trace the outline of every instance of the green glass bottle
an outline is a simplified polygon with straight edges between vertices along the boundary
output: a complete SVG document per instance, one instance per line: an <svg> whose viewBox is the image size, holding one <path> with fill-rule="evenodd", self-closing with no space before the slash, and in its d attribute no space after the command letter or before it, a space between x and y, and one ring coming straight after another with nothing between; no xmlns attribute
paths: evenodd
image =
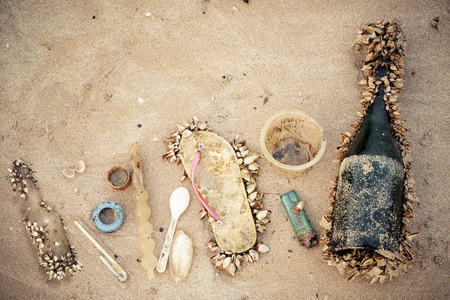
<svg viewBox="0 0 450 300"><path fill-rule="evenodd" d="M402 220L402 198L405 175L405 171L399 147L390 125L390 118L385 108L384 95L384 84L381 82L373 103L369 107L362 123L341 164L338 179L331 244L334 251L339 251L353 249L373 249L380 253L387 254L394 254L399 252L399 244ZM378 68L376 75L378 81L386 75L389 69L382 66Z"/></svg>

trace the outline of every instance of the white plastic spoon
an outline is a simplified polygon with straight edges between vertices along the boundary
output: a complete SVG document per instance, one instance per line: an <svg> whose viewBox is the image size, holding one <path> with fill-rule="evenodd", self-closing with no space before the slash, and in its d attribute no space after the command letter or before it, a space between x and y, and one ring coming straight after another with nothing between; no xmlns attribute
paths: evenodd
<svg viewBox="0 0 450 300"><path fill-rule="evenodd" d="M169 253L173 238L177 221L180 216L186 209L189 203L190 199L189 191L183 187L178 187L172 194L170 198L170 207L172 216L171 221L166 237L164 244L157 266L157 271L161 273L165 271L166 269Z"/></svg>

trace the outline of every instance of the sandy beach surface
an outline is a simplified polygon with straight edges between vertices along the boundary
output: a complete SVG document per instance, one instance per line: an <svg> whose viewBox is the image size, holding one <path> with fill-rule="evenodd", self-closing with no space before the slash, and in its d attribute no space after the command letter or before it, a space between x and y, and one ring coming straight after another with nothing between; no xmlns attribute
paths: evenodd
<svg viewBox="0 0 450 300"><path fill-rule="evenodd" d="M0 2L0 176L1 209L0 214L0 299L415 299L446 299L450 298L449 225L449 140L449 1L251 1L211 0L183 1L4 1ZM319 223L327 208L329 183L337 174L338 166L332 162L342 133L358 118L355 111L359 109L360 56L351 47L360 24L396 18L402 26L407 40L405 64L405 88L400 96L402 117L407 121L407 138L411 142L417 194L421 201L410 224L411 231L421 231L421 236L412 243L415 260L406 274L383 284L370 285L359 277L350 283L321 258L321 245L306 250L292 239L293 231L279 198L280 194L294 189L305 202L305 208L317 233L322 232ZM259 132L266 119L281 109L300 109L323 125L327 149L320 162L303 177L290 179L276 173L264 158L260 159L259 190L264 193L264 205L273 212L266 232L259 239L270 247L270 252L261 256L259 262L245 265L234 277L213 267L207 245L214 237L209 224L199 219L200 205L189 180L179 183L184 168L161 160L166 145L160 140L168 137L182 120L195 116L208 122L212 130L231 142L237 133L255 153L262 154L259 144ZM194 240L194 256L191 270L186 280L176 286L167 271L149 282L138 261L140 257L131 188L121 191L111 190L105 179L106 171L117 164L131 169L128 150L133 142L139 142L144 166L145 183L150 195L151 221L154 227L155 256L159 257L170 222L169 197L179 185L189 189L192 201L177 226ZM14 193L6 180L7 169L17 157L32 165L40 185L40 194L64 219L70 241L76 247L83 271L61 281L47 281L45 270L38 265L37 252L22 223L26 208L18 193ZM99 260L97 251L73 224L74 219L82 219L115 255L131 277L126 283L120 283ZM102 235L89 220L93 209L106 199L120 203L125 213L125 221L120 231ZM62 170L80 160L86 161L86 171L72 179L64 178ZM439 20L437 29L430 24L437 16Z"/></svg>

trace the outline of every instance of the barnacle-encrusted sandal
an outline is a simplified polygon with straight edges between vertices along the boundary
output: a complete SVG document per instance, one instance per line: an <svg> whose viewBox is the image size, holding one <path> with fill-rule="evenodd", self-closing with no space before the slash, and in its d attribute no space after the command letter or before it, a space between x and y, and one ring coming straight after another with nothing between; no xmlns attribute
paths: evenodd
<svg viewBox="0 0 450 300"><path fill-rule="evenodd" d="M269 221L268 216L270 212L263 209L261 201L263 194L256 191L257 184L254 176L260 168L256 162L259 156L250 152L244 142L234 141L230 143L215 133L208 131L207 123L202 123L195 117L189 122L178 126L178 131L171 134L167 144L168 152L162 156L172 162L181 162L188 177L192 180L194 189L206 208L201 211L203 219L208 213L215 238L215 242L209 243L208 247L213 254L211 258L216 266L227 270L230 274L234 275L237 269L241 268L241 263L245 261L253 262L259 260L258 252L263 253L269 250L265 244L257 244L257 234L265 232L265 226Z"/></svg>

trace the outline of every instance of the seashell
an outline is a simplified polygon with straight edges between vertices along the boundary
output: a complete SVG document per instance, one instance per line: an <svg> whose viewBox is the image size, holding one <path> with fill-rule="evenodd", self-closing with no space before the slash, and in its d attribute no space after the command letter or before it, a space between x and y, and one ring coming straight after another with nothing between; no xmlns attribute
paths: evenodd
<svg viewBox="0 0 450 300"><path fill-rule="evenodd" d="M256 217L258 220L262 220L268 215L269 211L267 210L261 210L263 211L259 211L256 215Z"/></svg>
<svg viewBox="0 0 450 300"><path fill-rule="evenodd" d="M215 263L215 267L218 267L222 265L224 261L223 257L222 259L218 259Z"/></svg>
<svg viewBox="0 0 450 300"><path fill-rule="evenodd" d="M249 194L253 193L256 189L257 182L256 184L256 182L254 183L249 184L246 188L247 194Z"/></svg>
<svg viewBox="0 0 450 300"><path fill-rule="evenodd" d="M207 129L207 122L203 123L201 123L198 128L198 129L203 131Z"/></svg>
<svg viewBox="0 0 450 300"><path fill-rule="evenodd" d="M257 195L257 191L255 191L249 195L248 196L249 201L253 201L255 200Z"/></svg>
<svg viewBox="0 0 450 300"><path fill-rule="evenodd" d="M261 209L262 207L262 206L261 202L257 201L251 201L250 203L250 207L254 209Z"/></svg>
<svg viewBox="0 0 450 300"><path fill-rule="evenodd" d="M237 269L235 263L231 263L227 269L226 269L228 272L229 273L233 276L234 276Z"/></svg>
<svg viewBox="0 0 450 300"><path fill-rule="evenodd" d="M251 181L252 174L251 176L250 172L246 169L241 169L241 176L244 180L249 181Z"/></svg>
<svg viewBox="0 0 450 300"><path fill-rule="evenodd" d="M255 163L251 163L248 167L248 170L251 171L257 171L259 168L258 164L254 162Z"/></svg>
<svg viewBox="0 0 450 300"><path fill-rule="evenodd" d="M185 137L183 138L190 136L192 133L193 132L187 129L182 132L182 137Z"/></svg>
<svg viewBox="0 0 450 300"><path fill-rule="evenodd" d="M382 275L380 274L384 271L382 270L381 269L377 267L373 267L367 274L372 277L374 277L380 275Z"/></svg>
<svg viewBox="0 0 450 300"><path fill-rule="evenodd" d="M227 269L231 264L231 257L229 256L225 258L223 262L223 266L221 266L225 269Z"/></svg>
<svg viewBox="0 0 450 300"><path fill-rule="evenodd" d="M420 237L420 232L414 232L416 233L411 233L406 235L406 239L410 241L418 237L419 235Z"/></svg>
<svg viewBox="0 0 450 300"><path fill-rule="evenodd" d="M185 173L181 176L180 181L181 182L183 182L187 177L186 173Z"/></svg>
<svg viewBox="0 0 450 300"><path fill-rule="evenodd" d="M258 252L252 249L250 249L248 255L250 256L254 262L257 262L259 260L259 256Z"/></svg>
<svg viewBox="0 0 450 300"><path fill-rule="evenodd" d="M258 232L263 233L264 233L266 229L265 225L264 225L257 223L256 224L256 228Z"/></svg>
<svg viewBox="0 0 450 300"><path fill-rule="evenodd" d="M84 161L79 161L75 167L75 171L78 173L83 173L85 170L86 169Z"/></svg>
<svg viewBox="0 0 450 300"><path fill-rule="evenodd" d="M70 167L70 168L63 169L63 175L68 178L70 178L68 179L74 178L76 171L75 173L75 168Z"/></svg>
<svg viewBox="0 0 450 300"><path fill-rule="evenodd" d="M296 207L295 210L297 213L304 209L304 202L303 200L299 202Z"/></svg>
<svg viewBox="0 0 450 300"><path fill-rule="evenodd" d="M265 218L261 220L256 221L259 222L261 224L265 225L269 223L271 221L267 218Z"/></svg>
<svg viewBox="0 0 450 300"><path fill-rule="evenodd" d="M375 261L371 258L370 258L366 260L362 263L361 262L361 266L369 266Z"/></svg>
<svg viewBox="0 0 450 300"><path fill-rule="evenodd" d="M249 147L245 146L239 148L239 153L240 151L241 155L245 157L246 156L250 153Z"/></svg>
<svg viewBox="0 0 450 300"><path fill-rule="evenodd" d="M245 165L249 165L251 164L259 158L259 156L255 154L249 154L251 155L247 155L244 159L244 163Z"/></svg>
<svg viewBox="0 0 450 300"><path fill-rule="evenodd" d="M260 243L262 244L258 244L258 246L256 248L257 251L261 253L266 253L270 250L268 246L264 244Z"/></svg>
<svg viewBox="0 0 450 300"><path fill-rule="evenodd" d="M191 267L192 262L193 258L193 243L191 238L182 231L177 231L174 237L172 248L169 257L169 264L170 274L172 278L177 284L183 280L187 275Z"/></svg>
<svg viewBox="0 0 450 300"><path fill-rule="evenodd" d="M237 269L241 269L241 265L240 267L241 263L241 260L237 258L236 257L235 264L237 268Z"/></svg>

